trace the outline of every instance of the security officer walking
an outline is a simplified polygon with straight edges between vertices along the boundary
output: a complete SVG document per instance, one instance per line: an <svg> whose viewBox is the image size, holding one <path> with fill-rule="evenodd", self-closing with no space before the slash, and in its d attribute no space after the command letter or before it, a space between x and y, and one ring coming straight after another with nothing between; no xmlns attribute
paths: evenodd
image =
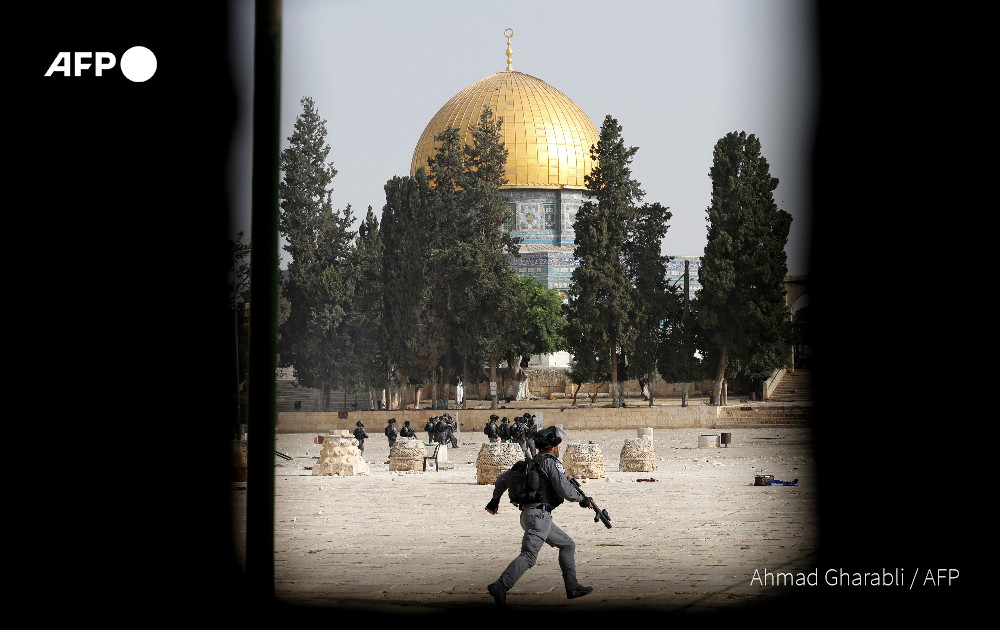
<svg viewBox="0 0 1000 630"><path fill-rule="evenodd" d="M534 458L537 453L537 450L535 444L534 439L538 432L538 428L535 424L535 416L525 413L524 416L526 420L525 430L526 432L526 442L530 452L530 457Z"/></svg>
<svg viewBox="0 0 1000 630"><path fill-rule="evenodd" d="M435 441L434 437L435 429L435 422L436 418L431 417L425 425L424 430L428 435L428 444Z"/></svg>
<svg viewBox="0 0 1000 630"><path fill-rule="evenodd" d="M364 450L364 440L369 437L365 431L363 422L357 420L356 424L356 428L353 433L355 439L357 439L359 446L359 450L363 456Z"/></svg>
<svg viewBox="0 0 1000 630"><path fill-rule="evenodd" d="M511 437L511 441L519 445L524 455L525 459L530 459L530 456L528 448L526 444L526 431L524 417L516 416L514 426L510 429Z"/></svg>
<svg viewBox="0 0 1000 630"><path fill-rule="evenodd" d="M388 443L390 450L395 442L397 438L399 433L397 429L394 425L396 422L396 418L389 418L387 427L384 429L384 433L388 439Z"/></svg>
<svg viewBox="0 0 1000 630"><path fill-rule="evenodd" d="M484 428L484 434L487 435L489 442L499 442L499 429L496 423L498 416L492 413L487 424Z"/></svg>
<svg viewBox="0 0 1000 630"><path fill-rule="evenodd" d="M521 553L507 567L496 581L486 587L498 606L504 606L508 592L522 575L536 563L538 553L544 544L558 548L558 561L562 574L567 598L572 599L582 597L593 591L592 587L580 585L577 579L575 561L575 542L553 522L552 511L565 500L575 501L583 508L590 508L591 500L575 488L566 477L565 468L558 458L561 439L554 426L538 432L535 438L536 445L540 452L534 459L539 470L539 500L530 500L520 505L520 524L524 532L521 544ZM494 516L498 512L500 498L512 483L512 469L501 474L496 480L492 499L484 509Z"/></svg>
<svg viewBox="0 0 1000 630"><path fill-rule="evenodd" d="M446 428L444 438L445 443L450 443L452 448L457 449L460 447L456 436L458 427L456 421L447 413L443 416Z"/></svg>

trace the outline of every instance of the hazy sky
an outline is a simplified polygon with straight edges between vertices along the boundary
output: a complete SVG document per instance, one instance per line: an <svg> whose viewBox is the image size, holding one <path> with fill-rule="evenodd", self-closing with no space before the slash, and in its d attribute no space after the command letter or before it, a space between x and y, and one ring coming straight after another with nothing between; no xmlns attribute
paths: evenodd
<svg viewBox="0 0 1000 630"><path fill-rule="evenodd" d="M311 96L327 125L330 157L339 172L334 180L333 207L350 206L361 219L370 204L380 217L386 181L396 175L407 175L416 143L429 120L455 94L468 85L506 68L506 28L512 28L513 69L542 79L574 100L599 128L607 113L618 119L626 145L640 147L633 161L633 174L646 190L645 202L660 202L674 213L662 250L673 255L702 255L706 239L706 213L711 193L709 172L714 144L730 130L756 134L774 177L779 179L775 202L794 217L787 249L789 274L807 274L810 221L809 178L818 70L810 3L799 0L620 0L613 2L594 0L509 0L500 4L449 0L283 0L281 131L282 148L286 147L303 96ZM253 45L253 2L232 1L233 74L243 103L234 141L231 184L238 229L249 229Z"/></svg>

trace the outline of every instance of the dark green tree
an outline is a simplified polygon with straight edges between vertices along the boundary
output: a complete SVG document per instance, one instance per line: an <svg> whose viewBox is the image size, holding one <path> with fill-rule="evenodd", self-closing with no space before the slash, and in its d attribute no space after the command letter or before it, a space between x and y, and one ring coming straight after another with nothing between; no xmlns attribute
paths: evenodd
<svg viewBox="0 0 1000 630"><path fill-rule="evenodd" d="M384 350L382 371L388 397L394 378L400 384L400 405L405 405L407 387L411 376L418 372L417 354L421 340L421 315L428 289L426 274L429 235L426 224L430 199L430 187L425 168L421 166L413 177L394 177L385 184L386 202L383 208L380 232L383 249L381 294L382 316L382 331Z"/></svg>
<svg viewBox="0 0 1000 630"><path fill-rule="evenodd" d="M294 366L297 379L304 386L323 390L324 406L329 409L331 388L344 385L348 378L345 363L336 360L347 338L342 326L345 312L344 305L350 301L354 283L348 272L351 257L352 235L350 228L354 221L349 204L341 213L332 209L332 180L338 171L327 160L331 148L326 142L327 130L311 98L305 97L301 101L304 111L297 116L288 146L279 157L283 178L279 185L280 208L279 231L286 241L284 248L290 255L287 278L281 292L290 304L289 317L280 327L279 350L282 366Z"/></svg>
<svg viewBox="0 0 1000 630"><path fill-rule="evenodd" d="M469 129L474 145L464 145L465 169L461 182L465 197L465 203L468 209L466 225L469 231L462 235L465 241L479 244L480 248L516 256L521 239L504 230L506 196L502 192L502 187L508 183L505 174L508 151L503 142L503 117L496 117L490 108L486 107L482 112L478 123Z"/></svg>
<svg viewBox="0 0 1000 630"><path fill-rule="evenodd" d="M734 362L749 376L757 378L781 366L791 345L792 331L785 300L783 280L788 271L785 250L792 216L776 206L773 193L779 181L771 175L758 138L741 131L729 133L718 141L713 152L713 164L709 172L712 182L711 205L707 208L708 238L699 274L702 287L695 305L706 345L702 353L715 361L715 385L712 398L713 404L725 404L725 378L737 375L727 367ZM784 352L775 351L783 346Z"/></svg>
<svg viewBox="0 0 1000 630"><path fill-rule="evenodd" d="M547 288L535 278L530 276L520 277L509 270L510 278L515 287L512 297L503 305L514 315L520 314L520 322L507 339L507 346L504 355L507 359L511 383L515 381L517 369L526 366L531 356L541 354L549 354L568 349L568 343L565 335L567 324L562 308L562 298L558 290ZM521 381L516 381L520 385Z"/></svg>
<svg viewBox="0 0 1000 630"><path fill-rule="evenodd" d="M455 355L455 313L457 294L463 282L462 267L458 263L456 249L461 241L461 233L467 221L468 212L460 185L465 172L465 159L458 128L449 126L434 138L439 144L434 155L428 161L428 172L431 188L427 222L431 229L428 247L426 274L428 289L421 311L421 343L418 347L418 374L420 383L430 382L432 399L439 398L438 389L446 387L453 372L452 360Z"/></svg>
<svg viewBox="0 0 1000 630"><path fill-rule="evenodd" d="M507 256L517 256L520 239L512 236L503 227L506 198L500 188L506 184L505 170L508 152L503 142L503 117L496 117L488 106L481 113L478 123L470 128L473 144L463 146L464 170L460 182L465 212L460 236L453 249L453 256L460 261L461 279L456 278L454 285L457 289L453 304L456 321L456 346L463 358L467 356L485 358L488 365L490 382L496 382L499 358L507 358L509 368L511 357L520 357L507 341L520 333L525 303L518 286L516 275L510 272ZM463 377L468 372L468 362L463 360ZM492 407L496 409L497 401L493 396Z"/></svg>
<svg viewBox="0 0 1000 630"><path fill-rule="evenodd" d="M637 209L635 220L626 240L625 255L628 277L633 289L633 318L635 333L635 341L626 353L627 363L626 377L636 378L650 386L648 404L653 407L652 381L656 373L660 347L663 341L665 325L679 308L678 297L674 289L666 280L666 266L671 258L661 253L662 242L667 232L672 213L659 203L648 203Z"/></svg>
<svg viewBox="0 0 1000 630"><path fill-rule="evenodd" d="M562 310L562 298L558 290L548 288L533 277L519 277L515 275L514 280L517 284L519 293L523 297L524 307L521 327L513 352L523 359L539 354L549 354L568 349L568 343L565 334L567 323Z"/></svg>
<svg viewBox="0 0 1000 630"><path fill-rule="evenodd" d="M574 270L567 315L571 330L570 343L585 343L585 347L570 347L574 354L600 348L601 360L610 376L612 405L620 405L622 399L618 381L620 360L636 339L634 294L625 261L625 242L635 220L636 205L644 195L637 180L633 180L630 165L638 147L626 147L621 136L621 126L609 114L602 125L597 145L591 147L591 155L597 164L585 178L588 200L582 205L575 222L576 240L574 254L580 265Z"/></svg>
<svg viewBox="0 0 1000 630"><path fill-rule="evenodd" d="M664 327L662 340L658 352L657 366L661 376L665 381L673 383L682 383L682 406L686 407L688 403L690 382L706 378L704 363L698 352L699 345L698 318L691 308L691 303L680 294L678 307Z"/></svg>
<svg viewBox="0 0 1000 630"><path fill-rule="evenodd" d="M382 314L383 304L383 273L384 249L377 219L370 205L364 220L360 223L355 244L354 274L356 282L348 320L351 354L356 364L353 385L359 389L368 390L373 401L383 398L376 390L382 390L385 385L384 371L386 346L384 342Z"/></svg>

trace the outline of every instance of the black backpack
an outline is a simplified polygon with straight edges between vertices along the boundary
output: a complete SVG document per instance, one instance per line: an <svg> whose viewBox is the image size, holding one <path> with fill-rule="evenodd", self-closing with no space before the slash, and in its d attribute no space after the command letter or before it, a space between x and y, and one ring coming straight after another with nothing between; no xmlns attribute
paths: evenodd
<svg viewBox="0 0 1000 630"><path fill-rule="evenodd" d="M541 481L541 473L537 462L533 458L516 462L511 469L511 476L508 488L508 496L512 504L519 506L531 503L544 502L545 499Z"/></svg>

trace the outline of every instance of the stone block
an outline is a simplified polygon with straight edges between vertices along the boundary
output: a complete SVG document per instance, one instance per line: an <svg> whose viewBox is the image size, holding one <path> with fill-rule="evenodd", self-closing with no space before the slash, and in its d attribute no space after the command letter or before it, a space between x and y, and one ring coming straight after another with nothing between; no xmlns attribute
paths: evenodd
<svg viewBox="0 0 1000 630"><path fill-rule="evenodd" d="M495 442L483 444L477 457L477 483L481 485L493 484L500 475L511 467L518 461L524 459L524 455L519 445L512 443Z"/></svg>
<svg viewBox="0 0 1000 630"><path fill-rule="evenodd" d="M413 438L399 438L393 446L390 452L389 467L389 471L414 471L418 472L423 470L423 459L426 453L426 448L420 440Z"/></svg>
<svg viewBox="0 0 1000 630"><path fill-rule="evenodd" d="M563 456L563 463L568 475L579 478L604 478L606 474L602 451L599 445L591 443L577 443L568 445Z"/></svg>
<svg viewBox="0 0 1000 630"><path fill-rule="evenodd" d="M358 447L358 441L352 437L333 436L324 440L323 447L319 458L312 468L313 475L328 475L351 476L368 474L371 470L364 460Z"/></svg>
<svg viewBox="0 0 1000 630"><path fill-rule="evenodd" d="M657 468L655 461L655 454L651 437L643 437L627 439L624 444L620 456L619 470L623 472L644 472L655 471Z"/></svg>

